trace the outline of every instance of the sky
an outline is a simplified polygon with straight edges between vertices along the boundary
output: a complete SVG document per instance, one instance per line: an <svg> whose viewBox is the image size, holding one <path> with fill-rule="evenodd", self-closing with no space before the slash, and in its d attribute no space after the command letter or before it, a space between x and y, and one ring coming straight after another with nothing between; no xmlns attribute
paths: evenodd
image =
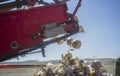
<svg viewBox="0 0 120 76"><path fill-rule="evenodd" d="M79 24L83 26L85 31L85 33L76 34L70 37L77 40L80 40L82 43L82 45L80 49L76 49L70 53L74 54L73 55L73 57L84 58L116 58L120 57L120 0L82 0L82 5L79 9L76 15L77 16L79 20ZM15 59L17 58L9 60L10 61L18 61L35 60L44 61L48 60L52 60L61 59L61 54L66 54L69 49L72 49L65 43L61 45L53 44L49 45L45 48L46 52L46 58L42 57L41 53L32 54L28 55L25 56L27 57L22 57L18 56L19 60ZM68 5L68 12L72 13L78 1L79 0L71 0L67 3ZM47 1L53 1L51 0L44 0Z"/></svg>

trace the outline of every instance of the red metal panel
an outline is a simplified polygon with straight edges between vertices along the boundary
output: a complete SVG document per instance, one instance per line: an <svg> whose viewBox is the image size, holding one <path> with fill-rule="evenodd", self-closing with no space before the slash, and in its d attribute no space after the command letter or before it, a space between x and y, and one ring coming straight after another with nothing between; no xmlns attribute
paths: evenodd
<svg viewBox="0 0 120 76"><path fill-rule="evenodd" d="M25 48L25 47L29 47L38 43L42 43L43 41L43 37L33 40L31 36L36 33L41 32L41 26L45 24L55 23L58 22L58 23L63 22L68 20L67 13L67 8L65 4L56 4L52 5L44 6L32 8L26 10L26 9L14 11L12 11L0 13L0 57L1 57L8 54L9 53L11 53L15 51L18 51ZM10 45L12 41L17 41L19 46L20 47L12 49Z"/></svg>

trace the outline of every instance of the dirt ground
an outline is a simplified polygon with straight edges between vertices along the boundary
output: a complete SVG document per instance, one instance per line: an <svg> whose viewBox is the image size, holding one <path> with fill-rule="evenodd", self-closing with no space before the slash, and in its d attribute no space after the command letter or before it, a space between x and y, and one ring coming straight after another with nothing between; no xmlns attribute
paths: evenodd
<svg viewBox="0 0 120 76"><path fill-rule="evenodd" d="M108 73L115 75L115 65L105 65L105 69L106 69Z"/></svg>
<svg viewBox="0 0 120 76"><path fill-rule="evenodd" d="M0 76L34 76L33 73L34 75L35 68L11 68L9 69L0 69Z"/></svg>

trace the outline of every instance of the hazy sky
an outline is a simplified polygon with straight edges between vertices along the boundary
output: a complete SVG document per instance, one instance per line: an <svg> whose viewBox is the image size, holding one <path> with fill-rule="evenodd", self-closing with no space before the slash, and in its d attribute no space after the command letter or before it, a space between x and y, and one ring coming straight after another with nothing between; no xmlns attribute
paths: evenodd
<svg viewBox="0 0 120 76"><path fill-rule="evenodd" d="M79 17L80 25L82 25L84 27L85 33L81 34L77 34L71 37L71 38L78 39L82 42L82 47L79 49L74 50L76 51L70 52L72 53L74 57L85 58L93 58L94 56L97 58L115 58L120 57L120 0L83 0L82 3L82 5L77 13L78 19ZM46 47L46 56L48 57L43 58L41 54L41 53L34 54L30 55L26 55L26 57L20 58L22 57L18 57L21 59L17 61L30 60L41 60L39 61L46 60L52 60L59 59L61 58L61 54L65 54L70 48L70 46L69 48L65 42L63 45L52 44ZM75 6L78 0L72 0L68 2L68 4L69 12L73 12ZM13 59L10 61L14 61L18 59ZM52 0L48 0L46 1L50 1Z"/></svg>

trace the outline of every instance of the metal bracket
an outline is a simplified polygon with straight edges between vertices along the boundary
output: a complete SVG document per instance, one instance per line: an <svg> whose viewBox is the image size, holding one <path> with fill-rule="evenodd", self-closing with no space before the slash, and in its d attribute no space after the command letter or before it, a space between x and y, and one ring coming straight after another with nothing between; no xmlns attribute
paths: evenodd
<svg viewBox="0 0 120 76"><path fill-rule="evenodd" d="M75 16L75 14L76 14L78 10L81 5L81 1L83 0L79 0L77 5L73 13L73 16Z"/></svg>

